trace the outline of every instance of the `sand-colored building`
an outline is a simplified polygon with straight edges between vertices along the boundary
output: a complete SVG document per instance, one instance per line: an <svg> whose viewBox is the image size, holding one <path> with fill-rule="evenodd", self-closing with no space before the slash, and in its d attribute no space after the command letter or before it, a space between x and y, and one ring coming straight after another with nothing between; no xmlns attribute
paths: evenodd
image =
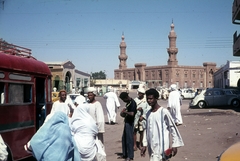
<svg viewBox="0 0 240 161"><path fill-rule="evenodd" d="M55 87L57 91L62 90L60 89L65 89L68 91L66 92L71 92L74 87L76 91L77 90L81 90L80 91L85 88L90 86L90 74L75 69L75 65L70 61L67 61L63 62L44 62L47 64L51 71L52 75L52 85L53 89Z"/></svg>
<svg viewBox="0 0 240 161"><path fill-rule="evenodd" d="M149 66L145 63L136 63L134 68L127 68L127 59L128 57L126 53L126 49L127 45L126 44L124 35L122 35L122 40L120 44L120 53L119 57L118 57L120 61L119 68L114 70L114 78L117 79L146 82L146 87L153 88L159 86L168 87L173 83L177 84L178 88L208 88L213 87L213 73L217 70L216 63L210 62L204 62L202 66L192 66L178 65L177 55L178 49L176 45L176 41L177 37L176 33L174 30L174 25L172 22L171 29L168 36L169 40L169 48L167 48L167 52L169 56L167 61L167 65L163 65Z"/></svg>

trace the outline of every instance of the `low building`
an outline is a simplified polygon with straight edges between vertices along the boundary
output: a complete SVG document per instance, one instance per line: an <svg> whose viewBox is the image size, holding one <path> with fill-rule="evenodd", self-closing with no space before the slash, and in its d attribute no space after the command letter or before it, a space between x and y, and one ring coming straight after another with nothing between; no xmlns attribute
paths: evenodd
<svg viewBox="0 0 240 161"><path fill-rule="evenodd" d="M219 70L214 73L214 87L221 88L235 87L239 87L240 89L240 61L227 61L226 65L222 66Z"/></svg>
<svg viewBox="0 0 240 161"><path fill-rule="evenodd" d="M90 86L90 74L75 69L75 65L70 61L67 61L63 62L44 62L47 64L51 71L52 75L52 87L54 88L58 91L65 88L68 93L71 92L75 87L75 91L82 90L85 88Z"/></svg>
<svg viewBox="0 0 240 161"><path fill-rule="evenodd" d="M102 94L106 93L109 88L113 88L116 91L127 91L125 90L129 89L130 81L128 80L112 79L95 79L97 80L92 80L94 85L98 90L98 93L100 89Z"/></svg>

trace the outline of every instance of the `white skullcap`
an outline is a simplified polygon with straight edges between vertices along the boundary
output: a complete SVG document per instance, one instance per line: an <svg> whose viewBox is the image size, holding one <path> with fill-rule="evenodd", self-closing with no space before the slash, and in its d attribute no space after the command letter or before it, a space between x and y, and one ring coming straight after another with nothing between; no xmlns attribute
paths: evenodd
<svg viewBox="0 0 240 161"><path fill-rule="evenodd" d="M146 94L145 93L145 89L143 88L139 88L136 90L140 93Z"/></svg>
<svg viewBox="0 0 240 161"><path fill-rule="evenodd" d="M172 84L170 87L172 91L175 90L177 90L177 85L176 84Z"/></svg>
<svg viewBox="0 0 240 161"><path fill-rule="evenodd" d="M97 94L96 89L93 87L88 87L87 89L87 93L92 92L95 96Z"/></svg>

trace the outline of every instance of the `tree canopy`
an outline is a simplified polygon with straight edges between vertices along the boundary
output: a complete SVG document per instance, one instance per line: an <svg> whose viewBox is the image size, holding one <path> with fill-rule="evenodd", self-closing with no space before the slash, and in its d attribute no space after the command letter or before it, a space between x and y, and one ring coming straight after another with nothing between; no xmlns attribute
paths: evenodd
<svg viewBox="0 0 240 161"><path fill-rule="evenodd" d="M92 80L93 79L106 79L106 73L102 71L98 72L91 73Z"/></svg>

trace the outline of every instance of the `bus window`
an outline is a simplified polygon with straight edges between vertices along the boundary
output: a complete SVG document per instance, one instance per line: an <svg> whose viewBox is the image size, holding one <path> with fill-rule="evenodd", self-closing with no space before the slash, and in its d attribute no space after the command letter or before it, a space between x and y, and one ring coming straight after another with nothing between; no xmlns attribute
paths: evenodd
<svg viewBox="0 0 240 161"><path fill-rule="evenodd" d="M9 83L9 88L8 86L9 92L8 99L8 103L30 103L32 101L31 86L30 84L15 84Z"/></svg>
<svg viewBox="0 0 240 161"><path fill-rule="evenodd" d="M0 82L0 100L1 102L0 103L3 104L5 103L5 99L4 88L4 83L2 82Z"/></svg>

